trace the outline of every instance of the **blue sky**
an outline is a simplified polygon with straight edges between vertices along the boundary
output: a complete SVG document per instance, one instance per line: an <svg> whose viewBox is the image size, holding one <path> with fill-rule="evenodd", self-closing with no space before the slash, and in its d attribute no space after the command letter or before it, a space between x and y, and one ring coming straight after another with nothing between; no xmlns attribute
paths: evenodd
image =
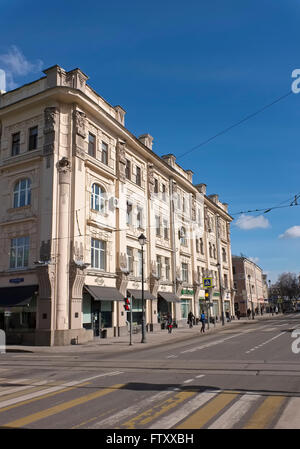
<svg viewBox="0 0 300 449"><path fill-rule="evenodd" d="M112 105L120 104L127 112L126 127L137 136L148 131L154 138L154 150L159 154L174 153L184 168L194 170L194 183L207 183L207 194L218 193L221 201L229 203L231 213L288 204L294 195L300 193L300 95L292 94L251 119L186 156L179 158L181 154L290 91L292 81L291 72L300 67L299 35L300 4L295 0L256 0L158 1L146 2L130 1L98 2L89 0L66 2L53 0L40 6L35 0L0 0L0 67L8 71L8 87L13 88L40 77L43 69L58 64L67 70L79 67L90 77L89 84ZM274 282L279 273L287 271L300 272L300 207L289 207L275 210L263 215L246 213L242 217L234 214L231 237L233 254L244 254L258 263ZM258 216L252 222L248 215Z"/></svg>

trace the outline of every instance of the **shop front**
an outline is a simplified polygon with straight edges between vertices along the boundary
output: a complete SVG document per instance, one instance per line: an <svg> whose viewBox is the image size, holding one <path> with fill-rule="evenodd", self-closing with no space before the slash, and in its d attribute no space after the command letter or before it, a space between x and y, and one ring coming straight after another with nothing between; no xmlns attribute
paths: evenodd
<svg viewBox="0 0 300 449"><path fill-rule="evenodd" d="M175 307L176 303L181 305L181 301L179 297L173 293L169 292L158 292L158 323L161 323L163 326L166 321L168 316L170 315L174 321L176 318L176 312Z"/></svg>
<svg viewBox="0 0 300 449"><path fill-rule="evenodd" d="M0 328L6 333L6 344L26 344L35 345L36 316L38 285L30 285L28 286L8 287L0 288Z"/></svg>
<svg viewBox="0 0 300 449"><path fill-rule="evenodd" d="M117 302L122 301L124 299L120 292L115 287L105 287L86 285L84 287L82 306L83 326L84 328L93 330L94 337L100 337L105 338L108 336L116 336L116 321L115 317L117 313Z"/></svg>
<svg viewBox="0 0 300 449"><path fill-rule="evenodd" d="M193 307L194 291L195 290L186 288L181 290L181 319L184 325L184 321L187 320L189 312L192 311L195 316L195 313Z"/></svg>
<svg viewBox="0 0 300 449"><path fill-rule="evenodd" d="M132 324L135 326L140 326L142 323L142 316L143 312L142 307L142 290L130 289L127 292L131 299L132 315ZM144 290L144 300L146 324L146 329L151 323L151 318L147 312L147 299L152 301L157 299L147 290ZM127 321L130 322L130 312L127 312ZM152 328L152 326L149 327Z"/></svg>

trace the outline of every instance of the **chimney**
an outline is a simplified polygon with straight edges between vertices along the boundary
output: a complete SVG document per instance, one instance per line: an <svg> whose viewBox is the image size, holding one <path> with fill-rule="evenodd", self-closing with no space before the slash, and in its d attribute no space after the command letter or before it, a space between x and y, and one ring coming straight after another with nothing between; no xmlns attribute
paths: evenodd
<svg viewBox="0 0 300 449"><path fill-rule="evenodd" d="M228 203L223 203L224 210L227 212L228 212Z"/></svg>
<svg viewBox="0 0 300 449"><path fill-rule="evenodd" d="M186 170L186 172L188 176L188 180L192 183L193 177L194 172L191 170Z"/></svg>
<svg viewBox="0 0 300 449"><path fill-rule="evenodd" d="M218 204L219 200L219 195L217 194L212 194L207 196L216 204Z"/></svg>
<svg viewBox="0 0 300 449"><path fill-rule="evenodd" d="M196 189L201 193L205 195L206 193L206 189L207 185L203 183L201 184L199 184L195 185Z"/></svg>
<svg viewBox="0 0 300 449"><path fill-rule="evenodd" d="M164 155L160 157L169 165L174 168L175 166L176 157L172 154L166 154L168 155Z"/></svg>
<svg viewBox="0 0 300 449"><path fill-rule="evenodd" d="M115 115L116 120L120 122L124 127L125 125L125 117L126 111L119 105L118 105L114 107L114 108L116 112L116 117Z"/></svg>
<svg viewBox="0 0 300 449"><path fill-rule="evenodd" d="M144 134L140 136L138 138L145 146L151 150L152 150L153 137L149 134Z"/></svg>

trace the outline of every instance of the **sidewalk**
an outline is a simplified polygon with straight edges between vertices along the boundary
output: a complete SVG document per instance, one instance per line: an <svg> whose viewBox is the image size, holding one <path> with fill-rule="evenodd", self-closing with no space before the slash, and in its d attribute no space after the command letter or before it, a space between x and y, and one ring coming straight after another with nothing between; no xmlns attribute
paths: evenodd
<svg viewBox="0 0 300 449"><path fill-rule="evenodd" d="M193 328L189 328L188 325L175 329L170 335L167 330L162 330L146 333L146 337L147 343L141 344L141 333L132 334L132 346L129 345L129 335L121 337L99 338L87 343L80 345L56 346L49 347L35 346L7 345L7 353L17 352L22 353L47 353L51 354L58 353L71 353L75 355L79 353L98 352L102 354L107 354L128 351L135 351L155 347L165 343L170 343L188 340L197 337L202 339L209 335L225 330L229 330L241 326L255 324L263 320L267 320L271 318L279 318L283 316L282 314L275 315L265 314L262 316L256 316L254 320L246 318L236 319L229 322L225 322L224 327L220 321L215 325L210 323L209 331L206 324L205 334L200 334L201 324L193 326Z"/></svg>

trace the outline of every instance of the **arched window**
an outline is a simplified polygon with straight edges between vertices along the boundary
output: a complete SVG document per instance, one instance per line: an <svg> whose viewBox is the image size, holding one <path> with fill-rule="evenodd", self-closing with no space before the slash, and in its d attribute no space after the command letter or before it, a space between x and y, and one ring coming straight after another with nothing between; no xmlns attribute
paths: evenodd
<svg viewBox="0 0 300 449"><path fill-rule="evenodd" d="M105 191L102 187L95 183L92 185L91 204L91 209L102 212L105 212Z"/></svg>
<svg viewBox="0 0 300 449"><path fill-rule="evenodd" d="M13 206L15 208L26 206L31 204L31 183L30 179L27 178L19 180L15 185L14 189L14 193Z"/></svg>
<svg viewBox="0 0 300 449"><path fill-rule="evenodd" d="M224 262L228 261L226 259L226 252L225 248L222 248L222 254L223 262Z"/></svg>

